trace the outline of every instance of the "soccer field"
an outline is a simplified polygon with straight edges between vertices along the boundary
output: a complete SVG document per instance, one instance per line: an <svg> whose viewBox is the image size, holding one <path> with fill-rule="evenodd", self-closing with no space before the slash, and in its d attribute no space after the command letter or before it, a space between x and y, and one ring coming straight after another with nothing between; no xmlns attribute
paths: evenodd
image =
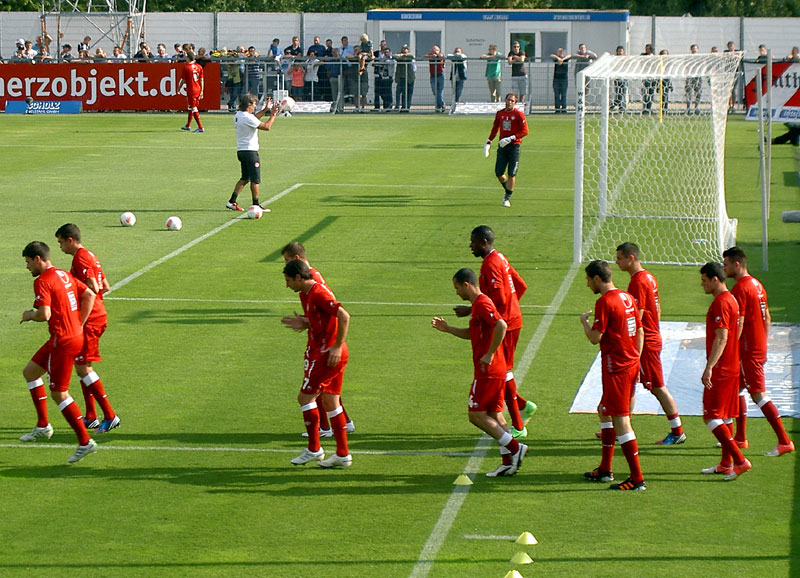
<svg viewBox="0 0 800 578"><path fill-rule="evenodd" d="M501 207L502 191L482 150L492 119L378 115L278 118L271 132L261 133L262 199L273 209L260 220L246 220L223 207L239 174L231 116L204 115L205 134L182 133L183 115L86 115L0 117L0 280L8 301L2 310L0 370L4 399L0 429L0 576L39 576L502 577L515 568L523 576L787 576L799 574L798 457L764 458L776 440L765 419L748 420L752 472L731 483L699 472L719 460L719 448L699 417L683 418L688 441L674 448L653 445L669 431L664 416L633 416L648 491L613 493L582 478L600 462L597 416L568 414L570 404L598 349L585 339L578 316L595 304L581 267L572 265L574 118L530 116L512 208ZM51 401L48 409L56 433L50 441L24 444L17 439L34 425L35 415L21 370L48 334L45 324L17 323L33 302L32 279L20 254L27 241L42 240L51 246L54 265L68 270L71 258L59 251L53 232L68 221L81 227L85 245L97 254L114 289L107 298L109 328L100 344L104 360L95 366L122 421L121 428L95 436L101 451L70 467L65 462L75 449L75 436ZM470 230L481 223L493 227L499 248L527 281L516 373L521 394L540 405L528 427L530 452L515 478L486 479L499 462L496 447L467 422L466 400L472 377L470 344L431 329L430 318L439 314L458 327L451 276L459 267L481 267L468 248ZM288 463L304 448L302 416L297 403L306 337L282 327L279 318L301 309L297 296L284 285L280 247L298 239L352 317L342 399L357 428L350 438L353 467L334 471ZM768 290L773 321L800 323L798 226L780 223L780 211L800 208L794 152L790 146L774 148L769 272L762 271L756 125L736 119L729 123L726 159L728 214L739 219L739 243L750 255L750 270ZM710 301L700 286L698 267L651 267L660 282L664 321L703 321ZM117 218L128 209L138 216L135 227L122 228ZM183 230L168 232L163 224L171 214L183 218ZM513 542L525 530L537 537L538 545L522 546ZM529 567L509 562L521 550L535 559ZM614 459L618 475L628 471L619 448ZM452 484L464 472L474 478L471 487ZM613 267L617 285L627 287L628 276ZM77 378L70 391L83 406ZM784 418L786 429L794 437L795 420ZM334 440L321 440L330 454Z"/></svg>

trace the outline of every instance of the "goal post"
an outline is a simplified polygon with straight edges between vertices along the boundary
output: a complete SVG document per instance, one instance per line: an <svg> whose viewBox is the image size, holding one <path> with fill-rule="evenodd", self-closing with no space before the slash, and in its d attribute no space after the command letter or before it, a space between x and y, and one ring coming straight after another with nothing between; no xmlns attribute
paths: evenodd
<svg viewBox="0 0 800 578"><path fill-rule="evenodd" d="M742 52L652 56L614 56L606 54L577 75L577 89L573 260L577 262L599 259L613 259L616 246L625 241L633 241L639 246L645 262L689 265L721 260L721 252L735 243L737 221L727 217L724 182L724 150L728 103Z"/></svg>

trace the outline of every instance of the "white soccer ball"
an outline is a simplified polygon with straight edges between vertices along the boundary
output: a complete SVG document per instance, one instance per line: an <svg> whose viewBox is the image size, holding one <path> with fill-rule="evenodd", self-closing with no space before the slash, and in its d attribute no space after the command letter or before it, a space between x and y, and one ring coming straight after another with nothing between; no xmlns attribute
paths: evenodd
<svg viewBox="0 0 800 578"><path fill-rule="evenodd" d="M264 210L258 205L251 205L247 211L247 215L249 219L259 219L262 217Z"/></svg>
<svg viewBox="0 0 800 578"><path fill-rule="evenodd" d="M282 100L280 102L280 108L281 112L290 113L295 105L295 100L291 97L287 96Z"/></svg>
<svg viewBox="0 0 800 578"><path fill-rule="evenodd" d="M130 211L126 211L120 215L120 222L123 226L128 227L134 226L136 222L136 218L134 214Z"/></svg>
<svg viewBox="0 0 800 578"><path fill-rule="evenodd" d="M179 231L182 227L182 221L179 217L175 216L170 216L166 222L166 228L171 231Z"/></svg>

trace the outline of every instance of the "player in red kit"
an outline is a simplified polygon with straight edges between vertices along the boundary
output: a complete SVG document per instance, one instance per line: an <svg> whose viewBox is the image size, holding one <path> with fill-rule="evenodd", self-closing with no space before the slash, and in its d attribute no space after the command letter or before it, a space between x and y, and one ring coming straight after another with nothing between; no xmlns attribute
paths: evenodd
<svg viewBox="0 0 800 578"><path fill-rule="evenodd" d="M453 284L457 294L460 298L471 303L469 328L453 328L441 317L434 317L431 323L435 329L472 342L474 374L468 402L469 421L496 440L499 444L502 463L497 469L485 475L489 477L505 477L515 475L520 467L529 447L513 438L503 416L506 365L502 345L507 325L499 315L491 299L481 292L476 274L471 269L462 268L453 276Z"/></svg>
<svg viewBox="0 0 800 578"><path fill-rule="evenodd" d="M298 397L308 434L308 447L302 454L291 460L292 465L303 465L314 460L323 468L350 467L352 459L348 449L346 419L339 401L344 373L349 356L345 340L348 332L350 316L324 284L315 281L307 264L300 260L294 259L285 264L283 271L287 287L304 295L303 304L304 316L285 317L281 320L284 325L299 332L307 328L308 340L304 362L304 378ZM318 397L327 413L337 446L336 454L327 459L320 445L319 418L317 407Z"/></svg>
<svg viewBox="0 0 800 578"><path fill-rule="evenodd" d="M526 425L537 408L536 404L519 396L513 372L515 352L522 324L522 318L519 301L527 289L526 283L504 256L493 247L494 233L490 227L483 225L472 230L470 241L470 249L475 257L482 258L479 280L479 289L492 300L500 316L507 324L507 330L503 342L503 351L507 366L504 397L512 424L511 433L514 438L527 437ZM456 315L460 317L469 315L471 307L459 306L454 308Z"/></svg>
<svg viewBox="0 0 800 578"><path fill-rule="evenodd" d="M510 200L514 189L520 154L520 146L522 139L529 133L525 115L522 111L515 108L517 97L514 93L508 93L505 98L505 108L497 112L494 121L490 134L484 147L484 155L488 157L492 140L499 134L498 148L495 169L495 173L504 190L503 206L507 207L511 206Z"/></svg>
<svg viewBox="0 0 800 578"><path fill-rule="evenodd" d="M602 367L602 398L597 410L601 420L602 456L600 467L584 474L589 481L609 482L614 480L612 465L615 441L619 442L630 468L630 475L624 482L610 485L611 490L645 490L646 486L639 461L636 437L630 422L630 401L633 394L640 366L639 356L643 346L644 334L636 303L631 295L616 288L613 283L610 265L604 261L591 261L586 268L587 286L596 294L601 294L594 308L594 322L590 325L588 319L592 315L591 311L581 314L581 320L585 334L591 343L600 344Z"/></svg>
<svg viewBox="0 0 800 578"><path fill-rule="evenodd" d="M778 439L777 447L764 455L770 457L776 457L795 450L794 442L787 435L777 408L766 394L764 367L767 356L767 344L771 323L766 292L762 284L748 273L746 256L743 250L738 247L732 247L723 252L723 266L726 276L735 280L735 284L731 290L739 305L742 322L739 344L739 349L742 372L739 387L739 415L736 421L736 434L733 440L741 447L747 448L746 427L747 406L744 395L747 390L753 401L761 410L773 429Z"/></svg>
<svg viewBox="0 0 800 578"><path fill-rule="evenodd" d="M75 367L80 380L85 403L84 422L89 429L97 428L97 433L105 433L120 426L120 420L108 400L103 383L93 368L92 363L102 361L99 350L99 340L107 328L107 315L103 300L103 294L111 288L96 256L82 245L80 228L73 224L64 224L56 231L55 235L61 249L64 253L74 256L70 271L74 278L86 284L97 296L92 310L84 327L84 342L82 350L75 360ZM98 421L95 406L95 399L100 404L104 417L102 422Z"/></svg>
<svg viewBox="0 0 800 578"><path fill-rule="evenodd" d="M42 242L35 241L28 244L22 252L27 268L36 279L34 283L35 298L33 309L24 311L20 323L31 321L48 323L50 338L34 355L23 371L37 414L37 425L28 433L20 437L20 441L35 441L40 438L50 438L54 432L48 418L46 402L47 398L42 377L45 373L49 374L51 395L65 418L77 435L79 446L75 454L67 459L68 463L73 463L96 451L97 445L89 436L79 408L70 395L68 389L75 358L80 352L83 345L83 324L89 316L95 299L95 293L81 282L74 279L69 273L55 268L51 263L49 246Z"/></svg>
<svg viewBox="0 0 800 578"><path fill-rule="evenodd" d="M203 99L204 85L203 67L196 62L194 52L190 51L185 54L187 62L183 68L178 86L178 93L185 85L188 108L188 115L186 125L181 127L182 130L187 131L191 130L191 122L193 117L197 123L197 127L193 132L200 133L204 133L204 129L201 122L199 114L199 102Z"/></svg>
<svg viewBox="0 0 800 578"><path fill-rule="evenodd" d="M664 439L655 443L662 445L672 445L685 443L686 438L675 401L665 384L660 356L662 348L660 329L661 309L657 282L654 276L641 265L638 246L631 242L627 242L618 246L616 252L616 263L620 269L628 273L631 278L627 291L634 299L638 308L644 332L644 343L640 359L640 377L642 385L657 398L668 420L671 430Z"/></svg>
<svg viewBox="0 0 800 578"><path fill-rule="evenodd" d="M315 268L311 267L307 259L305 247L299 242L291 242L282 248L281 253L284 259L285 264L294 259L302 260L308 266L314 280L315 281L327 287L327 284L322 276ZM320 437L328 438L333 436L333 431L328 420L326 410L318 405L318 411L320 419ZM345 416L347 433L351 433L355 431L355 425L348 415L340 396L340 405ZM299 316L295 313L295 317L299 317L298 321L306 326L302 329L296 331L303 331L307 329L307 320ZM298 293L303 306L307 298L303 292ZM302 436L307 437L309 433L303 432Z"/></svg>
<svg viewBox="0 0 800 578"><path fill-rule="evenodd" d="M738 391L740 370L739 343L740 320L738 303L724 283L725 275L722 265L718 263L708 263L700 269L702 286L705 292L714 296L706 317L706 346L707 362L701 378L704 387L703 396L703 420L722 446L722 456L719 464L702 470L703 474L724 474L724 481L731 481L752 468L751 463L743 455L738 445L734 442L730 428L731 418L738 415Z"/></svg>

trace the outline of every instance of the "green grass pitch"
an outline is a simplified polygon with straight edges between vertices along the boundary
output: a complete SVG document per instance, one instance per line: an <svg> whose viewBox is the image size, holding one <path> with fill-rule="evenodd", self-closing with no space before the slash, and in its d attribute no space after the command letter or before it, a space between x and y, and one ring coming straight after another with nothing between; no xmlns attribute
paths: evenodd
<svg viewBox="0 0 800 578"><path fill-rule="evenodd" d="M0 117L0 277L5 299L0 330L3 403L0 412L0 576L43 576L498 577L516 568L523 576L798 576L797 457L763 458L776 441L764 419L749 420L751 472L731 484L698 473L720 457L700 418L684 418L688 442L672 449L652 445L668 432L664 417L634 416L648 491L619 495L581 479L600 459L596 416L567 414L570 403L597 350L584 337L578 316L595 303L580 269L571 278L574 118L531 116L512 209L503 209L491 159L481 156L490 118L360 116L279 118L270 133L260 133L264 200L292 188L261 221L239 220L141 274L108 296L110 326L100 345L105 361L95 365L122 420L122 428L97 438L102 450L73 466L65 465L76 439L51 402L49 409L56 432L50 441L27 445L16 441L35 421L21 369L46 336L45 325L17 323L34 296L20 250L32 239L49 243L56 266L70 267L52 235L63 222L77 223L113 285L237 217L223 207L239 173L231 117L206 114L204 135L182 133L182 115L108 115ZM457 268L481 265L468 251L469 231L478 224L490 224L503 251L528 282L518 359L537 335L519 391L540 405L529 427L530 453L517 477L490 481L482 475L497 466L497 450L491 445L468 492L454 490L453 482L480 448L477 430L466 421L466 397L472 374L468 343L432 330L429 320L459 304L450 280ZM350 439L355 465L344 472L292 467L288 460L303 449L301 416L296 402L305 338L280 326L280 317L300 308L296 295L284 287L279 247L298 238L352 316L343 399L358 428ZM756 125L736 119L729 122L726 165L729 216L739 218L739 240L751 256L751 270L767 287L774 321L800 322L798 226L780 223L780 211L800 208L792 147L774 148L769 272L762 271ZM653 267L660 281L665 320L703 320L710 300L701 290L697 267ZM520 547L508 538L530 530L540 544ZM136 212L137 226L123 229L117 219L125 209ZM163 225L170 214L183 218L184 230L168 233ZM533 566L514 566L509 559L520 550L533 556ZM628 470L618 448L614 468L623 476ZM627 275L614 271L618 285L627 286ZM453 514L451 526L436 523ZM81 399L76 378L71 393Z"/></svg>

